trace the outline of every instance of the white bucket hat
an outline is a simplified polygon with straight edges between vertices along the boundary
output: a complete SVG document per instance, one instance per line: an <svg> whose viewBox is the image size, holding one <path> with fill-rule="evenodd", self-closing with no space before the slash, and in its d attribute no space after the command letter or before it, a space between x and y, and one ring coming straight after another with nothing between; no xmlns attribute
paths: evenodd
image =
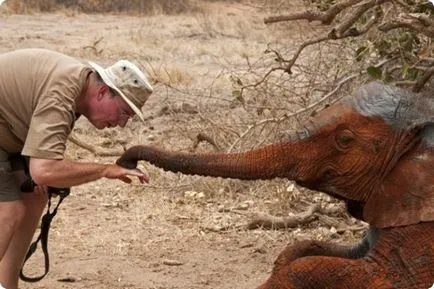
<svg viewBox="0 0 434 289"><path fill-rule="evenodd" d="M101 78L110 88L114 89L133 110L139 117L144 122L144 117L141 109L153 91L153 89L144 73L134 64L127 60L120 60L111 66L105 68L93 62L89 61L89 65L99 74Z"/></svg>

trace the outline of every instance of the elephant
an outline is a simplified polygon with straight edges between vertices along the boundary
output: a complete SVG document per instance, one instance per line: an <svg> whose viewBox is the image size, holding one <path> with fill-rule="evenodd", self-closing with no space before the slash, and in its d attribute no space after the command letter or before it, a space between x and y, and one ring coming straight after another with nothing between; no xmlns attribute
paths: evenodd
<svg viewBox="0 0 434 289"><path fill-rule="evenodd" d="M117 164L129 168L137 167L137 161L144 160L165 170L187 174L248 180L282 178L289 179L306 188L324 192L346 202L349 214L370 224L368 237L354 248L344 248L331 244L320 244L316 241L292 245L284 250L276 261L272 276L259 288L429 288L434 282L434 151L434 99L429 93L415 94L400 88L376 82L371 82L360 87L352 94L331 105L306 121L302 129L291 135L289 139L244 152L234 153L194 153L172 152L150 146L140 145L131 147L117 160Z"/></svg>
<svg viewBox="0 0 434 289"><path fill-rule="evenodd" d="M370 228L367 235L359 245L354 247L349 247L317 241L301 242L288 247L280 253L275 263L272 274L266 282L257 289L313 289L325 288L348 289L418 289L431 288L434 282L434 247L433 243L434 233L434 222L423 222L414 225L377 229ZM369 239L372 229L376 239Z"/></svg>

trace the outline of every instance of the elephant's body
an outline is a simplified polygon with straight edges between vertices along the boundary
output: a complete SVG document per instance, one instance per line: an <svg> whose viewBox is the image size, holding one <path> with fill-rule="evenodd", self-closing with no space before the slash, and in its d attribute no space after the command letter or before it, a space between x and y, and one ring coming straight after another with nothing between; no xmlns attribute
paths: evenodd
<svg viewBox="0 0 434 289"><path fill-rule="evenodd" d="M275 267L269 279L257 289L323 289L327 288L340 289L428 289L434 284L434 223L430 222L407 226L380 230L378 239L369 250L366 255L360 258L348 249L327 243L315 242L304 242L289 246L281 253L275 263Z"/></svg>
<svg viewBox="0 0 434 289"><path fill-rule="evenodd" d="M312 243L312 247L293 247L284 251L277 263L277 268L264 288L274 289L295 288L325 288L428 289L434 282L434 100L431 95L416 95L401 89L376 83L372 83L360 88L353 96L332 105L308 121L300 132L289 140L242 153L220 153L198 154L167 151L148 146L138 146L128 149L116 163L129 168L135 168L138 160L144 160L166 170L188 174L249 180L261 179L286 178L308 188L324 192L346 201L350 214L369 223L380 231L377 242L363 243L354 251L326 244ZM322 255L302 257L307 254ZM361 253L365 257L355 259Z"/></svg>

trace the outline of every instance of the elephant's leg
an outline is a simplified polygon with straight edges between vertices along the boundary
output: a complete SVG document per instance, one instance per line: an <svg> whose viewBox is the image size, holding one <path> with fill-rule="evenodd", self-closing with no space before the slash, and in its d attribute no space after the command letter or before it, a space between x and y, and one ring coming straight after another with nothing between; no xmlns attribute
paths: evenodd
<svg viewBox="0 0 434 289"><path fill-rule="evenodd" d="M431 288L434 282L434 222L426 222L408 226L384 229L377 243L365 258L374 262L388 271L390 280L393 280L394 288L417 289L422 289Z"/></svg>
<svg viewBox="0 0 434 289"><path fill-rule="evenodd" d="M287 247L281 252L275 262L273 271L277 271L293 261L299 258L307 256L325 256L338 257L352 259L356 259L364 257L374 245L379 236L378 229L370 228L361 242L353 246L336 244L328 242L315 240L301 241Z"/></svg>
<svg viewBox="0 0 434 289"><path fill-rule="evenodd" d="M300 256L303 250L294 250L299 255L292 255L284 251L281 255L286 257L273 272L269 279L259 288L264 289L315 289L327 288L346 289L369 289L374 288L383 289L423 289L430 288L434 281L434 246L432 241L434 236L434 222L422 223L409 226L384 229L379 233L376 229L373 238L368 235L369 251L364 258L355 259L325 256L312 256L300 257L294 260L294 256ZM303 253L306 254L306 248Z"/></svg>
<svg viewBox="0 0 434 289"><path fill-rule="evenodd" d="M301 241L296 243L292 245L287 246L279 255L275 262L273 271L277 271L281 268L289 264L297 259L308 256L329 256L340 257L344 258L355 259L363 257L367 252L369 248L365 242L358 244L354 247L342 245L322 241L310 240L307 241Z"/></svg>
<svg viewBox="0 0 434 289"><path fill-rule="evenodd" d="M341 289L389 289L394 287L387 278L386 271L374 262L363 259L348 259L336 257L316 256L309 256L300 258L282 267L277 271L273 272L269 279L257 289L324 289L328 288Z"/></svg>

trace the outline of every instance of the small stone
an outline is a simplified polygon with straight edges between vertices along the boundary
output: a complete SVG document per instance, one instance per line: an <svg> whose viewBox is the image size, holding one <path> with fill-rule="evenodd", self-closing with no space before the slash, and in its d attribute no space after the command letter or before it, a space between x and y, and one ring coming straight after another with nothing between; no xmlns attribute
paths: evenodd
<svg viewBox="0 0 434 289"><path fill-rule="evenodd" d="M292 193L294 191L295 187L295 185L294 184L290 184L287 188L286 191L290 193Z"/></svg>
<svg viewBox="0 0 434 289"><path fill-rule="evenodd" d="M237 209L242 210L247 210L249 207L249 205L245 203L240 204L237 208Z"/></svg>
<svg viewBox="0 0 434 289"><path fill-rule="evenodd" d="M205 198L205 193L204 192L200 192L196 194L195 198L197 199L201 199Z"/></svg>
<svg viewBox="0 0 434 289"><path fill-rule="evenodd" d="M156 136L154 135L149 135L145 138L149 141L155 141L156 140Z"/></svg>
<svg viewBox="0 0 434 289"><path fill-rule="evenodd" d="M194 198L196 196L197 192L195 191L185 191L184 193L184 197L189 198Z"/></svg>
<svg viewBox="0 0 434 289"><path fill-rule="evenodd" d="M337 233L337 229L336 228L332 226L330 229L330 231L332 234L336 234Z"/></svg>

